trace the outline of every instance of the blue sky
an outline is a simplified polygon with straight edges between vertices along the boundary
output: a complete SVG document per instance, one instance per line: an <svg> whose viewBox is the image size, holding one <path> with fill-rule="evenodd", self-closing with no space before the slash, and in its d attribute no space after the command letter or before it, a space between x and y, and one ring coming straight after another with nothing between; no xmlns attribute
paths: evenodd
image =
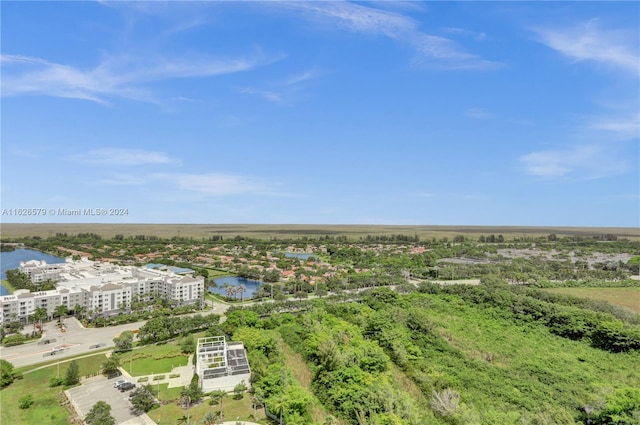
<svg viewBox="0 0 640 425"><path fill-rule="evenodd" d="M2 222L268 223L490 225L639 226L640 38L640 5L636 2L475 2L266 2L1 2ZM17 216L14 209L127 208L126 216Z"/></svg>

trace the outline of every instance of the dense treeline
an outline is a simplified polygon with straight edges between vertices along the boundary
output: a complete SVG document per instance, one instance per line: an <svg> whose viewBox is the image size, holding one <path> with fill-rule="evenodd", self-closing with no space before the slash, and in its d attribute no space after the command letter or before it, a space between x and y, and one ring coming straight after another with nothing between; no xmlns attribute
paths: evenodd
<svg viewBox="0 0 640 425"><path fill-rule="evenodd" d="M277 358L279 338L302 355L313 372L312 390L327 409L348 424L557 424L635 424L640 414L640 351L636 345L634 321L619 319L599 306L576 300L548 297L540 291L506 286L491 287L453 286L448 287L426 284L406 296L387 288L378 288L338 299L322 299L283 303L269 303L244 309L233 309L223 327L227 333L245 341L263 340L247 345L261 347L254 378L273 413L278 414L283 392L281 386L288 378ZM297 420L291 423L310 424L307 410L286 408ZM406 380L410 379L421 393L407 392ZM292 392L308 402L307 393L301 389ZM268 367L272 359L278 366Z"/></svg>
<svg viewBox="0 0 640 425"><path fill-rule="evenodd" d="M138 340L143 344L153 343L167 340L180 335L184 335L199 330L211 328L219 323L219 316L214 314L204 316L197 314L193 316L185 317L160 316L150 319L138 330Z"/></svg>

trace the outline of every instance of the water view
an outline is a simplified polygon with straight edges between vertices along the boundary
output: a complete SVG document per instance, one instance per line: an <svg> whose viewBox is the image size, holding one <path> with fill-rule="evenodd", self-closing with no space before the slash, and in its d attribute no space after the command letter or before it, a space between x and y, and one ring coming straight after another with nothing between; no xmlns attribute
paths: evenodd
<svg viewBox="0 0 640 425"><path fill-rule="evenodd" d="M6 279L6 270L18 269L21 261L38 260L43 260L51 264L58 263L62 263L66 260L55 256L31 249L17 249L13 251L0 252L0 270L1 272L0 279ZM0 295L9 295L8 291L4 286L0 285Z"/></svg>
<svg viewBox="0 0 640 425"><path fill-rule="evenodd" d="M311 257L317 257L313 254L305 253L294 253L288 252L284 254L284 256L290 258L297 258L302 260L306 260L310 258Z"/></svg>
<svg viewBox="0 0 640 425"><path fill-rule="evenodd" d="M242 294L238 293L234 295L227 292L224 286L235 287L239 287L240 285L244 285L246 289L244 293L244 299L252 298L254 293L258 290L259 286L263 284L263 282L234 276L228 276L214 279L215 286L209 286L208 292L240 299Z"/></svg>

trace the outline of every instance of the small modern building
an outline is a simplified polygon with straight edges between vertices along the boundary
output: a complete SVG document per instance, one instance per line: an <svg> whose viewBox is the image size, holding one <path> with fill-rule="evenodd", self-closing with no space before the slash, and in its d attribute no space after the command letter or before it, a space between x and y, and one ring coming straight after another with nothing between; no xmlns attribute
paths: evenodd
<svg viewBox="0 0 640 425"><path fill-rule="evenodd" d="M233 391L236 386L243 382L249 388L251 384L251 374L245 348L242 342L233 342L227 343L224 336L214 336L216 337L199 338L197 344L196 372L199 377L203 391L207 392L215 390Z"/></svg>

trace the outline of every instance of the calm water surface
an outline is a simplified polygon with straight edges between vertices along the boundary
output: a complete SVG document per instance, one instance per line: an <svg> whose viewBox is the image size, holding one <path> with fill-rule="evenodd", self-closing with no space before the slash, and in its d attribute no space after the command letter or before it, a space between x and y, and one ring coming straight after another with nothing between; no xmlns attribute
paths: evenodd
<svg viewBox="0 0 640 425"><path fill-rule="evenodd" d="M0 279L6 279L6 271L19 268L20 261L39 260L43 260L50 264L66 262L63 258L58 257L38 251L30 249L16 249L15 251L5 252L0 252L0 270L1 272ZM0 295L8 295L8 291L4 286L0 285Z"/></svg>

